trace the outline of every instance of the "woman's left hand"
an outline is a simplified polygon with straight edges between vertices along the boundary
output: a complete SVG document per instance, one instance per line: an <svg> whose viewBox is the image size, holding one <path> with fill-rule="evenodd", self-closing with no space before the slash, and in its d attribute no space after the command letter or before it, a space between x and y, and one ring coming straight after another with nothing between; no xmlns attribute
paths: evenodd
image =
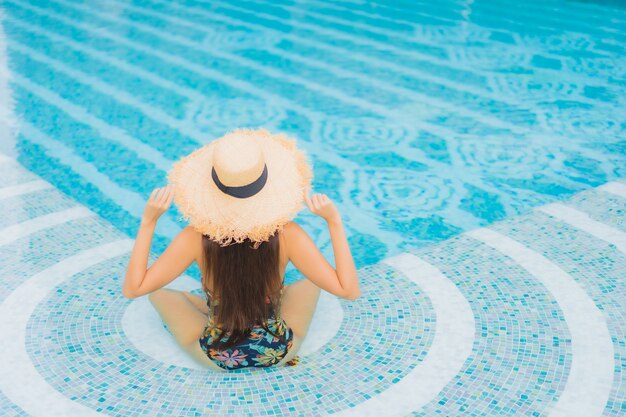
<svg viewBox="0 0 626 417"><path fill-rule="evenodd" d="M156 223L158 219L171 205L174 195L174 185L170 184L165 187L157 188L153 190L145 207L142 219L142 223Z"/></svg>

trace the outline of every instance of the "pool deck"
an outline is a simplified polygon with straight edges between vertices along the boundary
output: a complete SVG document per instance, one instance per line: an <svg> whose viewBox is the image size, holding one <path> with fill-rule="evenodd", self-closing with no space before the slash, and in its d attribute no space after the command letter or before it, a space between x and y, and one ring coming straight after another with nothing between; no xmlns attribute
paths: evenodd
<svg viewBox="0 0 626 417"><path fill-rule="evenodd" d="M616 181L577 194L565 201L536 208L532 212L458 235L451 239L359 270L363 295L356 301L340 300L324 292L298 366L280 369L238 371L225 375L200 368L179 350L145 297L130 301L121 295L121 285L133 240L11 159L1 156L0 167L3 183L0 192L0 267L3 277L0 286L0 369L0 416L89 416L93 415L152 416L250 415L433 416L523 415L530 416L622 416L626 408L626 181ZM170 286L199 292L199 282L184 275Z"/></svg>

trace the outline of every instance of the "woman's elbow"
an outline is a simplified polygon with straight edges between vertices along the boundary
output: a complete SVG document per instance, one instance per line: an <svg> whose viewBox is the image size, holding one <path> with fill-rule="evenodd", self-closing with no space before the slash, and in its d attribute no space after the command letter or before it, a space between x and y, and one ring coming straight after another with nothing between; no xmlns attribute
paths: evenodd
<svg viewBox="0 0 626 417"><path fill-rule="evenodd" d="M359 298L361 294L360 289L357 289L357 290L344 296L345 299L350 300L355 300Z"/></svg>
<svg viewBox="0 0 626 417"><path fill-rule="evenodd" d="M125 287L123 287L122 290L122 295L127 298L129 299L133 299L137 298L137 294L130 290Z"/></svg>

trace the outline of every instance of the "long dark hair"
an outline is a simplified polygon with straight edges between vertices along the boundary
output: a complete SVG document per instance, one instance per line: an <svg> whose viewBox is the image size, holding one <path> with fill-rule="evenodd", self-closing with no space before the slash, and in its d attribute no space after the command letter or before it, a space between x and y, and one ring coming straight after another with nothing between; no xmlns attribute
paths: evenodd
<svg viewBox="0 0 626 417"><path fill-rule="evenodd" d="M206 280L212 278L213 288L212 301L220 301L217 305L211 301L211 317L216 326L221 330L221 334L213 344L221 350L225 350L237 344L250 334L253 325L258 324L276 337L279 337L267 328L267 321L273 312L280 313L281 291L283 285L279 269L280 244L278 232L267 241L263 242L255 249L249 239L226 246L221 246L206 236L203 237L204 268L202 282L202 289L211 297ZM221 342L222 336L231 331L227 341ZM266 296L270 297L270 303L266 303Z"/></svg>

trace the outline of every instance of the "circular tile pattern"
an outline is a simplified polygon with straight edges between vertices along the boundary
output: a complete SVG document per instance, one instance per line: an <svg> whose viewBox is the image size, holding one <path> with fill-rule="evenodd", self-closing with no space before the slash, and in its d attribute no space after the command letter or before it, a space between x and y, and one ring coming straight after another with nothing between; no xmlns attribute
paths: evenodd
<svg viewBox="0 0 626 417"><path fill-rule="evenodd" d="M455 284L469 302L474 313L477 334L472 352L462 369L430 404L415 412L412 416L455 415L499 415L504 412L516 415L542 415L553 406L566 384L572 359L570 334L561 310L553 297L540 282L511 260L492 249L468 237L462 235L414 254L440 269Z"/></svg>
<svg viewBox="0 0 626 417"><path fill-rule="evenodd" d="M296 367L279 369L234 371L225 376L209 370L199 370L164 364L136 350L123 333L121 320L129 301L120 296L119 272L127 262L127 256L95 266L69 279L48 296L37 308L28 323L26 349L34 365L48 383L69 399L77 401L90 408L112 414L133 415L143 412L152 415L202 415L207 412L217 415L224 415L234 408L241 415L285 414L302 415L317 415L337 412L372 398L399 381L425 357L434 336L435 319L430 301L417 286L387 266L379 265L361 270L362 298L352 302L342 302L344 317L340 330L332 340L315 352L302 358Z"/></svg>
<svg viewBox="0 0 626 417"><path fill-rule="evenodd" d="M617 250L615 246L574 228L541 212L537 212L530 215L522 216L494 225L493 229L510 236L533 250L546 256L575 279L606 317L606 324L612 338L615 362L613 383L603 415L622 416L626 406L626 393L622 388L626 383L626 346L623 342L626 331L626 311L624 307L624 294L626 294L626 283L623 278L626 270L626 257ZM612 197L598 195L598 191L591 190L580 194L573 200L579 205L583 205L585 196L596 200L604 198L605 206L603 215L596 209L595 217L614 227L609 221L618 217L608 211ZM584 248L583 252L572 248ZM537 222L538 217L543 221Z"/></svg>

